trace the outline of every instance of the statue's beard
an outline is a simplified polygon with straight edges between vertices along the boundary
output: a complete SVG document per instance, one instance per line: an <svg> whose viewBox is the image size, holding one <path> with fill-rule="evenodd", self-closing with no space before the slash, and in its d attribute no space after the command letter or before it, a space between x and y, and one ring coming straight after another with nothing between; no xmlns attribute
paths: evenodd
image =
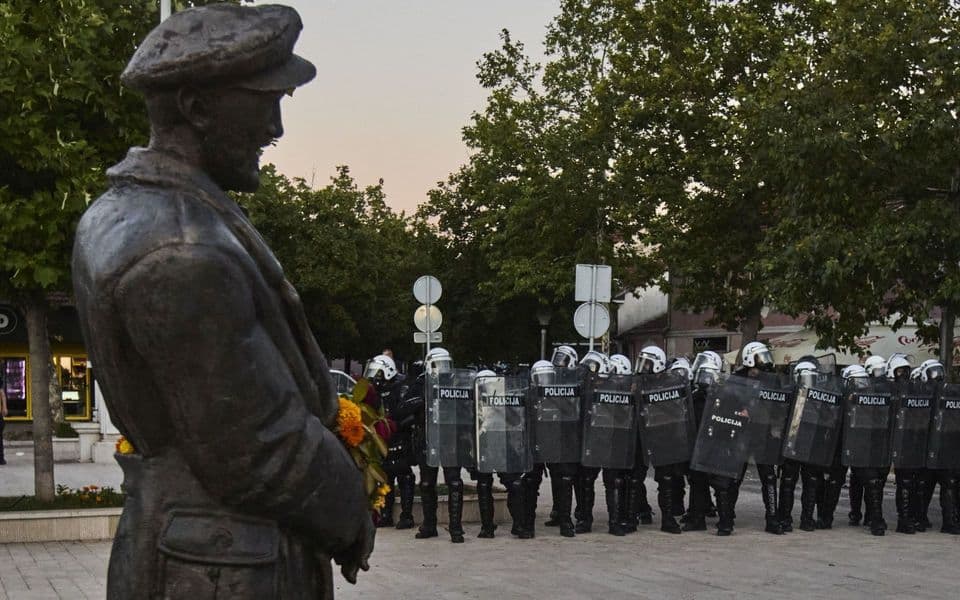
<svg viewBox="0 0 960 600"><path fill-rule="evenodd" d="M259 159L266 144L251 140L248 136L233 128L228 127L221 130L213 130L203 137L202 148L205 170L222 189L243 192L255 192L259 186Z"/></svg>

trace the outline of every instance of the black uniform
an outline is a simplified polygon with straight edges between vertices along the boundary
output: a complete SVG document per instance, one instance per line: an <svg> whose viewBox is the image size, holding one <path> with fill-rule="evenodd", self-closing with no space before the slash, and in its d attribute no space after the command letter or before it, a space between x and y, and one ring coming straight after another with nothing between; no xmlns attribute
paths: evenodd
<svg viewBox="0 0 960 600"><path fill-rule="evenodd" d="M394 423L396 428L389 441L389 452L382 464L391 488L385 499L386 503L382 511L379 526L393 526L393 508L396 495L395 490L399 491L401 512L396 525L398 529L411 529L414 524L412 511L414 496L415 478L412 467L417 461L413 453L411 437L413 423L421 407L422 399L410 399L405 378L402 374L398 374L391 380L377 379L375 383L384 412Z"/></svg>

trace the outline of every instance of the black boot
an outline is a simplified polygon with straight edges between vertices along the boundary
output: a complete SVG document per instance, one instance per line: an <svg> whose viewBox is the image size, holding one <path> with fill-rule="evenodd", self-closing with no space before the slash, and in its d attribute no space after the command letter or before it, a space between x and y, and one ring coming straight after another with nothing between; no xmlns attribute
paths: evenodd
<svg viewBox="0 0 960 600"><path fill-rule="evenodd" d="M425 484L421 482L420 486L421 494L421 502L423 514L423 520L415 537L418 539L424 539L438 536L437 525L437 517L438 501L436 487L434 484Z"/></svg>
<svg viewBox="0 0 960 600"><path fill-rule="evenodd" d="M521 478L508 483L508 497L507 502L512 521L511 534L515 531L517 536L526 539L532 538L535 525L536 496L532 497L533 507L529 505L531 501L528 490L529 483ZM525 534L529 531L529 536Z"/></svg>
<svg viewBox="0 0 960 600"><path fill-rule="evenodd" d="M611 535L620 536L626 535L620 521L622 514L622 509L624 497L624 480L620 477L616 477L609 484L605 486L606 501L608 513L608 531Z"/></svg>
<svg viewBox="0 0 960 600"><path fill-rule="evenodd" d="M941 532L956 535L960 535L960 523L957 522L957 487L954 480L948 483L942 481L940 489L940 503L942 515L942 521Z"/></svg>
<svg viewBox="0 0 960 600"><path fill-rule="evenodd" d="M448 527L452 543L464 543L464 532L462 526L463 492L463 481L456 481L447 483L449 491L448 498L448 516L449 520Z"/></svg>
<svg viewBox="0 0 960 600"><path fill-rule="evenodd" d="M933 526L928 517L929 509L937 482L937 479L931 471L923 471L920 476L917 483L914 520L915 522L915 527L918 532L924 532Z"/></svg>
<svg viewBox="0 0 960 600"><path fill-rule="evenodd" d="M576 516L575 533L580 534L592 532L593 514L593 510L595 502L595 492L594 481L590 478L577 478L575 492L577 492L577 507Z"/></svg>
<svg viewBox="0 0 960 600"><path fill-rule="evenodd" d="M674 476L672 498L672 513L674 517L681 517L685 512L685 500L686 492L683 475Z"/></svg>
<svg viewBox="0 0 960 600"><path fill-rule="evenodd" d="M842 488L843 482L838 474L833 473L829 474L824 484L824 490L823 501L818 510L818 523L817 525L819 529L831 529L835 511L838 504Z"/></svg>
<svg viewBox="0 0 960 600"><path fill-rule="evenodd" d="M717 513L719 518L716 525L718 536L730 536L734 527L734 520L733 516L734 512L732 487L727 489L715 489Z"/></svg>
<svg viewBox="0 0 960 600"><path fill-rule="evenodd" d="M561 525L561 522L559 518L558 503L557 499L560 480L560 477L551 475L550 479L553 502L553 506L548 519L543 525L551 527Z"/></svg>
<svg viewBox="0 0 960 600"><path fill-rule="evenodd" d="M574 477L565 475L557 478L558 482L556 496L554 497L558 523L560 528L560 532L563 537L574 537L575 533L574 525L570 515L572 501L573 499Z"/></svg>
<svg viewBox="0 0 960 600"><path fill-rule="evenodd" d="M633 488L632 492L635 496L636 500L634 500L637 508L636 513L638 515L640 524L652 524L653 512L652 508L648 501L644 478L637 477L631 479L631 484Z"/></svg>
<svg viewBox="0 0 960 600"><path fill-rule="evenodd" d="M864 496L866 507L865 514L870 518L869 525L871 534L877 536L884 536L887 526L883 516L883 512L882 508L884 480L879 478L863 482Z"/></svg>
<svg viewBox="0 0 960 600"><path fill-rule="evenodd" d="M852 472L849 481L849 497L850 511L848 514L848 521L850 526L858 526L864 518L861 508L864 497L864 485Z"/></svg>
<svg viewBox="0 0 960 600"><path fill-rule="evenodd" d="M676 490L674 478L672 475L663 475L658 483L658 504L661 511L661 531L676 534L683 532L680 526L677 522L674 515L675 502L674 497Z"/></svg>
<svg viewBox="0 0 960 600"><path fill-rule="evenodd" d="M779 522L784 533L793 531L793 526L792 511L795 501L796 476L781 476L780 481L778 504L777 509Z"/></svg>
<svg viewBox="0 0 960 600"><path fill-rule="evenodd" d="M393 513L395 501L395 492L393 488L389 491L384 498L385 502L384 506L380 511L380 517L376 525L377 528L386 527L394 527Z"/></svg>
<svg viewBox="0 0 960 600"><path fill-rule="evenodd" d="M818 477L806 474L802 475L801 494L800 529L804 531L815 531L816 527L816 523L814 519L814 512L816 504L817 490L819 481Z"/></svg>
<svg viewBox="0 0 960 600"><path fill-rule="evenodd" d="M494 502L492 488L492 481L484 480L477 481L476 487L478 499L478 506L481 522L481 528L478 538L493 538L495 535L496 525L494 522ZM514 509L511 496L519 495L519 490L513 490L508 487L508 507L515 522Z"/></svg>
<svg viewBox="0 0 960 600"><path fill-rule="evenodd" d="M415 476L411 473L398 477L398 484L400 499L400 505L401 511L396 526L397 529L411 529L415 524L413 517L414 489L415 485Z"/></svg>
<svg viewBox="0 0 960 600"><path fill-rule="evenodd" d="M527 478L521 480L521 494L523 510L523 518L519 524L517 536L521 539L531 539L535 537L536 510L539 494L539 486L542 481L538 478Z"/></svg>
<svg viewBox="0 0 960 600"><path fill-rule="evenodd" d="M896 531L899 533L910 534L916 534L916 529L914 519L914 512L912 502L915 494L914 490L916 481L913 477L903 477L896 480L896 493L898 516Z"/></svg>
<svg viewBox="0 0 960 600"><path fill-rule="evenodd" d="M640 505L640 500L639 491L636 484L637 477L628 476L625 481L624 486L623 502L620 508L619 524L626 534L634 533L638 530Z"/></svg>
<svg viewBox="0 0 960 600"><path fill-rule="evenodd" d="M731 512L730 517L735 524L736 514L735 508L738 500L742 480L738 481L728 489L730 500ZM719 512L719 506L718 509Z"/></svg>
<svg viewBox="0 0 960 600"><path fill-rule="evenodd" d="M769 477L764 477L761 481L761 489L765 512L765 531L772 534L781 535L783 531L777 509L777 495L776 476L772 473Z"/></svg>
<svg viewBox="0 0 960 600"><path fill-rule="evenodd" d="M683 531L706 531L705 514L709 500L709 487L705 487L705 482L701 479L699 473L690 477L690 505L688 511L684 516L684 520L682 528Z"/></svg>

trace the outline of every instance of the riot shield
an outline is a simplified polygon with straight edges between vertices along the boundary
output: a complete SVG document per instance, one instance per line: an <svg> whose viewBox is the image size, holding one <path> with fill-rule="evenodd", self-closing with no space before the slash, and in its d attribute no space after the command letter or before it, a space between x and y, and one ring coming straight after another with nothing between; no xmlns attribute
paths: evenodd
<svg viewBox="0 0 960 600"><path fill-rule="evenodd" d="M782 375L761 372L756 378L742 378L741 384L749 387L749 451L752 462L763 465L775 465L780 464L786 426L790 413L794 392L793 386Z"/></svg>
<svg viewBox="0 0 960 600"><path fill-rule="evenodd" d="M634 392L634 377L630 375L598 375L590 374L582 385L584 409L581 464L587 467L598 467L630 469L634 466L637 438L637 410Z"/></svg>
<svg viewBox="0 0 960 600"><path fill-rule="evenodd" d="M530 419L533 441L533 460L537 463L579 463L581 458L581 389L579 375L575 370L564 369L557 371L555 380L552 384L530 386Z"/></svg>
<svg viewBox="0 0 960 600"><path fill-rule="evenodd" d="M523 473L532 470L533 465L526 411L529 377L500 376L496 377L478 377L476 381L476 413L477 469L483 473Z"/></svg>
<svg viewBox="0 0 960 600"><path fill-rule="evenodd" d="M891 455L894 468L922 468L926 466L927 458L927 443L931 420L931 410L933 403L933 388L918 382L896 383L894 428L891 443Z"/></svg>
<svg viewBox="0 0 960 600"><path fill-rule="evenodd" d="M732 375L722 383L710 386L706 391L706 401L703 415L690 464L691 470L739 479L749 456L749 411L753 389L746 384L747 378Z"/></svg>
<svg viewBox="0 0 960 600"><path fill-rule="evenodd" d="M813 386L800 386L789 418L782 451L782 456L802 463L826 467L833 464L840 435L840 427L842 420L842 383L839 378L822 374Z"/></svg>
<svg viewBox="0 0 960 600"><path fill-rule="evenodd" d="M656 374L638 375L638 400L640 415L640 433L645 463L650 466L661 466L686 462L690 460L696 439L696 433L689 380L672 373L666 372Z"/></svg>
<svg viewBox="0 0 960 600"><path fill-rule="evenodd" d="M883 380L853 379L853 387L845 399L842 450L842 464L849 467L868 468L887 468L891 463L890 449L893 397L893 389L890 383Z"/></svg>
<svg viewBox="0 0 960 600"><path fill-rule="evenodd" d="M473 468L475 464L476 431L475 420L475 398L474 389L475 371L466 369L455 369L449 373L431 374L426 377L426 414L427 422L426 441L427 465L434 467L458 467Z"/></svg>
<svg viewBox="0 0 960 600"><path fill-rule="evenodd" d="M927 460L927 467L931 469L960 469L960 385L954 384L945 384L939 390L937 395L929 434Z"/></svg>

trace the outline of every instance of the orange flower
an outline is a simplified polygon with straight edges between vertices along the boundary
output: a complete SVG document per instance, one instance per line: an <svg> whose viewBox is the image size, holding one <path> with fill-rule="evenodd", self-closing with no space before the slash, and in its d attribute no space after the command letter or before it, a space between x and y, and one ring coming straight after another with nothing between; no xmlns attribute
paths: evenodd
<svg viewBox="0 0 960 600"><path fill-rule="evenodd" d="M135 450L132 444L124 437L120 436L115 445L115 449L116 453L121 454L133 454Z"/></svg>
<svg viewBox="0 0 960 600"><path fill-rule="evenodd" d="M349 447L355 447L361 443L366 435L366 432L362 423L360 407L351 401L340 397L340 406L337 417L337 429L340 436L346 443Z"/></svg>

